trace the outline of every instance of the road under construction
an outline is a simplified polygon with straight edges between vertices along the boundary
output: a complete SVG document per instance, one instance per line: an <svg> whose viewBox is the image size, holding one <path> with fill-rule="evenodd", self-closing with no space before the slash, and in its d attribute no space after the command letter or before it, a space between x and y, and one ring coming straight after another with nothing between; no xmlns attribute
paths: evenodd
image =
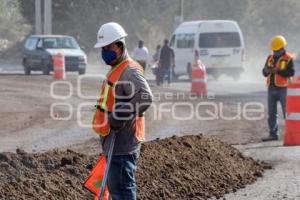
<svg viewBox="0 0 300 200"><path fill-rule="evenodd" d="M13 0L4 0L0 5L0 25L8 26L0 32L0 200L71 199L80 200L84 199L107 200L109 192L115 200L122 189L116 187L128 177L132 180L129 190L134 193L136 183L137 199L146 200L213 200L217 199L238 200L300 200L300 58L294 50L298 48L296 38L297 30L290 28L300 16L286 17L300 6L296 1L291 0L284 5L268 0L268 9L273 10L281 8L277 15L267 15L266 6L258 0L249 2L206 0L201 1L167 0L150 3L136 0L112 2L91 0L85 6L73 0L31 0L26 3ZM124 105L129 102L130 106L125 112L132 114L133 118L119 119L111 114L119 112L117 101ZM133 97L119 97L117 93L127 93L130 89L139 95L142 90L148 94L136 101L135 107L131 105ZM122 145L134 146L134 151L116 154ZM128 85L117 88L120 80L127 74ZM286 18L290 18L280 25L282 30L275 29L274 23ZM143 100L151 104L146 112L138 112L144 108ZM112 70L103 63L113 66L117 70ZM157 44L156 53L151 56L152 51ZM135 87L142 85L137 92ZM145 133L145 139L139 148ZM267 57L269 49L272 53Z"/></svg>
<svg viewBox="0 0 300 200"><path fill-rule="evenodd" d="M233 83L231 79L224 76L218 82L208 76L208 91L214 94L209 97L197 96L190 96L191 83L186 79L175 82L170 86L157 87L152 74L149 70L146 75L154 95L154 105L146 115L147 125L146 140L151 142L145 143L145 150L140 162L137 178L140 183L139 194L141 199L181 199L192 198L204 199L224 196L227 199L297 199L299 195L298 157L300 152L298 147L284 147L281 141L265 143L260 142L262 137L267 135L268 129L265 119L267 115L265 86L263 81L245 80ZM80 82L77 74L67 74L66 83L52 85L54 79L50 76L46 77L37 73L27 76L23 75L20 67L16 66L14 72L4 67L1 76L1 134L0 147L1 152L15 152L16 148L21 149L17 154L9 153L1 153L1 178L9 177L22 182L22 186L10 185L8 191L3 189L8 186L9 182L5 181L0 184L2 198L9 196L24 199L36 198L42 194L29 188L24 192L17 187L27 188L25 181L32 180L29 184L44 192L45 197L51 197L54 191L63 191L60 184L54 184L60 180L54 173L63 173L62 180L70 182L66 195L80 200L84 196L88 197L90 192L74 187L85 179L88 174L89 165L94 166L96 155L101 151L98 138L89 128L79 126L78 115L80 109L82 124L88 124L91 120L93 109L89 108L94 102L81 97L94 95L98 91L99 80L93 76L96 72L103 73L108 69L95 66L88 69L86 77L82 77ZM182 148L182 153L193 156L189 159L203 159L207 156L211 158L214 164L207 162L194 165L187 160L185 164L173 166L172 162L182 162L185 156L175 151ZM156 171L157 177L154 181L152 175L156 167L151 170L149 160L157 159L165 155L164 160L156 164L162 167L161 171ZM243 117L235 117L245 104L252 105L248 115L253 120ZM190 107L195 105L202 103L198 111L203 120L190 116ZM206 177L215 176L213 184L205 187L208 183L198 182L197 176ZM43 159L62 166L49 170L42 165ZM176 116L181 120L170 117L169 113L173 105L179 102L185 102L176 106ZM255 159L231 157L232 152L237 153L233 147L242 152L244 156L251 157ZM47 171L49 177L28 177L28 173L44 173L43 169ZM165 186L170 185L159 193L153 192L154 196L149 195L147 188L157 189ZM14 177L12 169L19 170L21 174L25 172L20 181ZM186 177L195 175L190 173L200 167L195 179L182 177L186 171ZM210 168L221 171L215 174L213 172L199 173L206 168ZM166 110L155 117L155 106ZM169 171L169 183L159 181ZM73 90L71 96L60 100L57 96L69 96L70 84ZM67 120L58 120L70 116L70 111L68 105L72 105L71 117ZM172 148L175 152L174 156L179 156L177 161L172 160ZM280 130L284 131L284 119L280 121ZM52 104L56 105L52 117L50 112ZM185 191L188 183L192 184L191 191ZM237 174L232 174L235 169L244 166ZM80 83L82 96L78 95L78 83ZM59 199L63 192L58 192L54 198ZM70 175L65 170L73 170L77 171ZM185 100L173 98L179 94ZM227 178L221 177L222 173L229 174ZM229 184L225 181L234 181L238 184ZM202 156L195 158L199 150ZM225 91L219 87L232 88ZM229 169L224 172L227 161ZM200 135L199 139L189 135ZM81 160L77 162L67 160L77 159ZM51 97L51 87L55 95ZM85 176L75 175L82 172ZM156 138L168 138L161 141ZM162 152L153 152L153 148ZM33 167L29 165L25 162L33 163ZM225 159L218 164L218 159ZM181 137L174 139L174 135ZM225 142L220 144L217 140ZM206 139L206 137L218 139ZM168 145L162 145L165 141ZM241 180L236 179L240 176Z"/></svg>

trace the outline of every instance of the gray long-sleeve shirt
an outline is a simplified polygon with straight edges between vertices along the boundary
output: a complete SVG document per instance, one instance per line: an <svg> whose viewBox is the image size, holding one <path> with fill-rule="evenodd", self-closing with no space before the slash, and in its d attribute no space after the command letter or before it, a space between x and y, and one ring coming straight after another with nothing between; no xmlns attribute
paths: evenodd
<svg viewBox="0 0 300 200"><path fill-rule="evenodd" d="M148 109L152 102L152 93L150 88L146 80L140 71L132 66L128 66L124 71L115 87L115 93L116 99L114 112L109 115L109 121L112 127L111 132L115 133L116 135L115 145L113 155L125 155L132 154L140 150L140 143L135 136L135 116L143 116L144 112ZM109 146L111 142L111 138L112 134L105 137L101 137L101 141L103 152L106 156L108 154Z"/></svg>

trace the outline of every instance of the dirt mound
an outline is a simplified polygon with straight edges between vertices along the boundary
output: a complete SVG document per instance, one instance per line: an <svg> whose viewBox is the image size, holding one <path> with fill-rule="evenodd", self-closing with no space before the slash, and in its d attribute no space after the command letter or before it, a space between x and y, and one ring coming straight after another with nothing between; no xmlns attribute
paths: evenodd
<svg viewBox="0 0 300 200"><path fill-rule="evenodd" d="M10 200L15 199L21 200L36 199L88 199L88 192L81 186L88 173L88 163L94 162L89 157L69 150L63 152L55 151L39 154L28 154L21 150L17 150L17 154L9 153L4 153L0 154L0 199Z"/></svg>
<svg viewBox="0 0 300 200"><path fill-rule="evenodd" d="M263 166L256 162L252 159L243 157L239 151L217 140L198 136L187 136L185 137L176 137L144 143L138 165L137 179L138 185L139 199L205 199L212 196L219 197L226 193L242 188L247 184L254 182L257 177L261 177L263 172ZM91 194L83 188L82 184L87 176L91 168L95 163L97 156L89 156L69 150L65 151L52 151L44 153L30 154L18 149L16 153L0 153L0 199L56 199L92 199Z"/></svg>
<svg viewBox="0 0 300 200"><path fill-rule="evenodd" d="M139 195L140 199L163 199L167 200L192 199L206 199L213 196L220 197L227 193L236 191L237 189L244 188L246 184L252 184L258 177L262 177L265 163L259 163L250 158L246 158L236 149L216 139L208 138L199 135L195 136L173 137L168 139L158 140L144 144L142 151L142 158L139 162L139 170L137 176L137 181L139 185Z"/></svg>

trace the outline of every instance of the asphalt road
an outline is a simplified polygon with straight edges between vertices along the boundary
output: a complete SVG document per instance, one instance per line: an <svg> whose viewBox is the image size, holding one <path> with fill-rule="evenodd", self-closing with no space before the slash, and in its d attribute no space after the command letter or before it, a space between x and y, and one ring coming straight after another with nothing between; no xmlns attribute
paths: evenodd
<svg viewBox="0 0 300 200"><path fill-rule="evenodd" d="M269 163L273 164L273 169L268 170L264 173L263 178L261 178L253 184L246 187L246 188L239 190L235 193L225 195L225 198L229 200L296 200L300 199L300 154L300 146L288 147L282 146L282 142L270 142L266 143L250 144L241 146L237 146L245 155L253 157L255 159L262 160Z"/></svg>

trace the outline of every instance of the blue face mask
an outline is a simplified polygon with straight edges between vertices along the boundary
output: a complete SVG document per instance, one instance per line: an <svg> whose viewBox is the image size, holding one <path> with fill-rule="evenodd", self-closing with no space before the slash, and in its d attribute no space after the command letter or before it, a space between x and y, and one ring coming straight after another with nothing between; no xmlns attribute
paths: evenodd
<svg viewBox="0 0 300 200"><path fill-rule="evenodd" d="M275 57L279 57L284 54L285 50L284 49L280 49L282 50L274 51L273 54Z"/></svg>
<svg viewBox="0 0 300 200"><path fill-rule="evenodd" d="M110 65L115 59L116 61L117 56L116 52L111 50L103 49L102 50L101 54L102 58L107 65Z"/></svg>

